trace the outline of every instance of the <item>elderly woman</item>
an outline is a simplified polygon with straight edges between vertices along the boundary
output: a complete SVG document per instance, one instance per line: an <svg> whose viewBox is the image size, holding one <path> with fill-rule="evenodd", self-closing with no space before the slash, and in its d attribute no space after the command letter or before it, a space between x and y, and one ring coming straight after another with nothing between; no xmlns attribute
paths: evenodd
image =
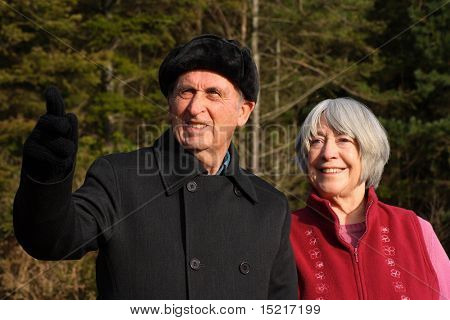
<svg viewBox="0 0 450 320"><path fill-rule="evenodd" d="M389 145L385 130L370 110L359 102L348 98L321 101L308 115L301 129L296 145L299 164L302 171L307 174L312 188L305 208L292 213L291 239L299 276L299 298L307 299L448 299L450 283L450 263L430 224L409 210L388 205L378 200L375 190L379 184L384 166L389 159Z"/></svg>

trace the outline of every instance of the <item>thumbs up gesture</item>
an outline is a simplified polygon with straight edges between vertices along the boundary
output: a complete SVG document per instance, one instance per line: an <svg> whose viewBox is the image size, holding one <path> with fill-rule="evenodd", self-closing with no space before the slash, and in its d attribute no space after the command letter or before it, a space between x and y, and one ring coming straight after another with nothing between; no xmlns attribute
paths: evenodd
<svg viewBox="0 0 450 320"><path fill-rule="evenodd" d="M46 90L45 94L47 110L46 114L41 116L32 132L25 142L23 150L23 171L32 178L41 182L55 182L63 179L70 173L74 165L78 144L78 121L76 116L71 113L65 113L65 106L60 91L55 87L51 87Z"/></svg>

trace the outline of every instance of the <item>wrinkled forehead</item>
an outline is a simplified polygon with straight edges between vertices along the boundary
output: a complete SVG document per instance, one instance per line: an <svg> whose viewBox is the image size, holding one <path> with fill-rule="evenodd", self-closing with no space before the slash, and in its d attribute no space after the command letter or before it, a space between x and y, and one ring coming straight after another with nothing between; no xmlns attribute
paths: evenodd
<svg viewBox="0 0 450 320"><path fill-rule="evenodd" d="M234 86L228 79L217 73L206 70L193 70L195 71L190 71L182 74L177 78L176 82L176 86L183 85L187 85L200 88L213 87L234 88Z"/></svg>
<svg viewBox="0 0 450 320"><path fill-rule="evenodd" d="M201 70L197 70L189 71L180 75L174 83L174 87L170 89L173 91L182 88L193 88L197 90L204 90L214 88L218 89L224 92L234 92L242 98L243 98L243 94L241 90L233 83L228 79L222 75L213 71L200 69Z"/></svg>

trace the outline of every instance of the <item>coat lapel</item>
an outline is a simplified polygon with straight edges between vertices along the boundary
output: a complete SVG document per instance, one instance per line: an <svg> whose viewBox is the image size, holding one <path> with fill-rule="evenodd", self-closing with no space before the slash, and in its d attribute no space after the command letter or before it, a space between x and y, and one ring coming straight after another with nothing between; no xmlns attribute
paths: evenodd
<svg viewBox="0 0 450 320"><path fill-rule="evenodd" d="M159 139L155 141L153 148L160 175L166 192L169 195L173 194L189 180L200 174L207 174L207 172L195 156L190 153L185 151L173 135L172 129L167 129Z"/></svg>
<svg viewBox="0 0 450 320"><path fill-rule="evenodd" d="M162 136L156 140L153 146L153 151L155 156L162 182L164 186L167 195L171 195L178 190L190 180L201 174L207 175L207 172L197 158L181 146L173 134L171 127L164 132ZM237 151L232 143L229 148L231 159L230 165L226 169L224 175L231 179L238 188L254 203L258 202L255 189L252 182L249 177L250 174L239 167L239 159Z"/></svg>
<svg viewBox="0 0 450 320"><path fill-rule="evenodd" d="M238 186L253 203L257 203L258 200L254 186L250 178L252 174L242 169L239 165L239 159L238 152L232 142L229 149L229 151L231 156L231 160L230 165L226 168L225 172L225 176L227 176Z"/></svg>

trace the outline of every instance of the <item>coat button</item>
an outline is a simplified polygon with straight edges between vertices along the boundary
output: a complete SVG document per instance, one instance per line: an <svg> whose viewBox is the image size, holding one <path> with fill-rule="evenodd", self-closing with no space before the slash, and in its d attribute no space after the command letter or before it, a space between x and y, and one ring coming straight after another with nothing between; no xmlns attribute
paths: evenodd
<svg viewBox="0 0 450 320"><path fill-rule="evenodd" d="M249 263L245 262L242 262L239 267L240 272L245 275L247 275L250 271L250 267Z"/></svg>
<svg viewBox="0 0 450 320"><path fill-rule="evenodd" d="M191 181L189 182L188 182L186 186L188 191L191 192L195 192L197 190L197 186L198 187L196 182L195 181Z"/></svg>
<svg viewBox="0 0 450 320"><path fill-rule="evenodd" d="M191 269L196 270L196 271L200 269L200 260L196 258L192 258L190 261L190 265Z"/></svg>
<svg viewBox="0 0 450 320"><path fill-rule="evenodd" d="M242 195L242 193L240 189L236 186L234 186L234 192L236 196L241 197Z"/></svg>

